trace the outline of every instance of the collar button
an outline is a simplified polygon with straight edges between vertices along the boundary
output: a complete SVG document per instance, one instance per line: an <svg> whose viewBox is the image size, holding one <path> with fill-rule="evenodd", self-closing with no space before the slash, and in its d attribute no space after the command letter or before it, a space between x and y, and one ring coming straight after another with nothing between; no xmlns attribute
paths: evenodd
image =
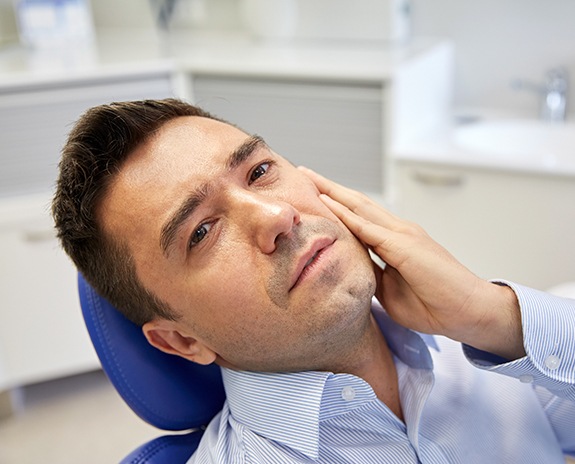
<svg viewBox="0 0 575 464"><path fill-rule="evenodd" d="M548 369L552 371L558 369L561 363L561 359L558 356L554 355L549 355L545 360L545 364Z"/></svg>
<svg viewBox="0 0 575 464"><path fill-rule="evenodd" d="M355 398L356 394L355 390L353 387L349 386L344 386L341 392L342 399L346 401L351 401Z"/></svg>
<svg viewBox="0 0 575 464"><path fill-rule="evenodd" d="M523 383L532 383L534 380L533 376L528 374L524 374L519 376L519 381Z"/></svg>

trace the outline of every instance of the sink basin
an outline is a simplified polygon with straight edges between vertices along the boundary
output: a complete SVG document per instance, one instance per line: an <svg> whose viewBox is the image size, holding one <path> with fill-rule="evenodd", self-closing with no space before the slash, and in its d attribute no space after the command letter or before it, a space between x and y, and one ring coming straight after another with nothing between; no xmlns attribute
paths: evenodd
<svg viewBox="0 0 575 464"><path fill-rule="evenodd" d="M575 123L551 123L535 120L518 120L494 120L468 124L456 128L453 135L453 141L458 146L473 152L500 157L535 157L543 159L550 163L556 163L567 157L575 159Z"/></svg>

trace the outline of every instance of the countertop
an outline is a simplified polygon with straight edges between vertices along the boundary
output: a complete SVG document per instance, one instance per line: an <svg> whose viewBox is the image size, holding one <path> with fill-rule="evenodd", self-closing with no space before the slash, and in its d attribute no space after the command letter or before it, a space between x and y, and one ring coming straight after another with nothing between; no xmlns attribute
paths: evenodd
<svg viewBox="0 0 575 464"><path fill-rule="evenodd" d="M260 41L241 34L215 35L179 34L167 39L156 35L112 31L99 34L97 41L89 46L74 46L63 49L29 50L17 45L7 46L0 50L0 90L16 86L36 85L139 74L183 71L197 73L288 78L324 79L369 82L387 80L403 64L441 42L435 39L417 39L402 45L379 42L315 41Z"/></svg>
<svg viewBox="0 0 575 464"><path fill-rule="evenodd" d="M380 42L360 42L295 40L287 42L257 40L243 34L175 34L168 39L151 33L106 31L99 33L97 40L89 46L75 46L64 49L29 50L19 45L10 45L0 49L0 95L32 88L134 76L159 75L175 76L180 73L263 78L322 80L363 83L382 83L394 78L406 65L412 63L435 47L446 46L446 41L430 38L416 38L404 44L387 44ZM416 140L404 141L391 152L395 159L437 164L567 176L575 176L575 156L565 157L560 160L550 157L497 157L464 148L455 143L453 135L458 126L453 126Z"/></svg>
<svg viewBox="0 0 575 464"><path fill-rule="evenodd" d="M457 130L468 125L454 123L453 125L418 139L405 142L393 149L392 157L400 161L414 162L451 167L486 169L516 173L575 177L575 147L564 147L561 153L556 154L550 152L532 153L524 156L516 154L506 155L483 152L478 149L472 149L457 143ZM535 119L527 119L525 115L508 114L496 112L496 116L489 114L486 119L482 117L475 122L467 123L472 124L492 121L519 120L526 119L536 124L540 123ZM575 124L569 122L564 125L565 130L572 130L575 138ZM542 120L540 124L545 124Z"/></svg>

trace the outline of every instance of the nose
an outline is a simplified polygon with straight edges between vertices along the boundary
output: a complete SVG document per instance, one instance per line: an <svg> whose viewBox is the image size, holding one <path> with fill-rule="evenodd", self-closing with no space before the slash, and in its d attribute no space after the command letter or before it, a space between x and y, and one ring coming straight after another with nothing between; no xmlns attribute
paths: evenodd
<svg viewBox="0 0 575 464"><path fill-rule="evenodd" d="M244 191L239 196L238 201L241 202L242 220L246 231L264 253L269 254L274 252L276 248L278 239L283 236L289 236L293 229L300 221L300 213L294 206L285 201L272 198L262 194Z"/></svg>

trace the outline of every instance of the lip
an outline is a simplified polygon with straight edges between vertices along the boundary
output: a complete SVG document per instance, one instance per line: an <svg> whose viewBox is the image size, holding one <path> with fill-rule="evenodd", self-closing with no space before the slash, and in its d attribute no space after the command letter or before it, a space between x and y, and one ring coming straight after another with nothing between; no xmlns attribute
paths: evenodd
<svg viewBox="0 0 575 464"><path fill-rule="evenodd" d="M314 264L318 262L325 252L335 241L335 239L326 237L314 240L304 254L300 256L291 278L289 292L299 286L300 283L308 277L315 268ZM313 260L308 267L307 265L308 261L313 258Z"/></svg>

